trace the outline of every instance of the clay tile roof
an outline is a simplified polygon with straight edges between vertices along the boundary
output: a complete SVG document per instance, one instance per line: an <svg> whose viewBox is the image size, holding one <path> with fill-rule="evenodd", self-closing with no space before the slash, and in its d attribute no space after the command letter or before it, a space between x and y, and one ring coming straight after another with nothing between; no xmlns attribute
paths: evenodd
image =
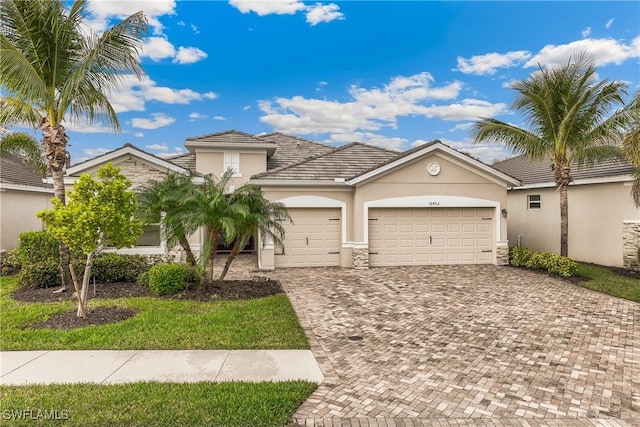
<svg viewBox="0 0 640 427"><path fill-rule="evenodd" d="M19 185L42 188L54 188L49 184L43 183L42 178L43 180L42 174L34 167L24 160L17 156L8 156L10 157L0 159L0 182L4 184L10 184Z"/></svg>
<svg viewBox="0 0 640 427"><path fill-rule="evenodd" d="M274 155L267 159L267 170L270 170L285 166L294 164L306 159L329 153L336 148L324 144L293 136L280 133L271 133L259 136L260 139L267 141L276 143L278 147Z"/></svg>
<svg viewBox="0 0 640 427"><path fill-rule="evenodd" d="M360 143L355 142L350 144L337 148L328 153L306 159L293 165L285 166L259 174L253 176L252 179L297 180L333 180L337 178L350 179L378 165L398 156L397 152Z"/></svg>
<svg viewBox="0 0 640 427"><path fill-rule="evenodd" d="M190 170L195 173L196 165L196 158L195 154L186 153L188 154L183 154L172 157L165 158L165 160L183 168Z"/></svg>
<svg viewBox="0 0 640 427"><path fill-rule="evenodd" d="M271 142L269 141L265 141L255 136L236 130L228 130L215 133L192 137L188 137L185 141L189 142L218 143L260 143Z"/></svg>
<svg viewBox="0 0 640 427"><path fill-rule="evenodd" d="M512 176L520 180L523 185L533 184L554 183L554 178L550 160L546 158L542 161L533 161L525 155L522 155L494 163L492 167L504 173ZM631 174L633 171L633 166L623 160L606 160L595 163L592 167L585 166L579 167L572 165L571 173L574 180L615 176Z"/></svg>

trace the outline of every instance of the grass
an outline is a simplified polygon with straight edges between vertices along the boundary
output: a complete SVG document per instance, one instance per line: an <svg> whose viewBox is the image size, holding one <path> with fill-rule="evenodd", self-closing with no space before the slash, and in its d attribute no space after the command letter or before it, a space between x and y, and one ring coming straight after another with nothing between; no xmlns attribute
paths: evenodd
<svg viewBox="0 0 640 427"><path fill-rule="evenodd" d="M635 279L619 275L605 268L579 263L578 268L577 275L589 278L592 280L581 282L580 286L606 294L640 303L640 280Z"/></svg>
<svg viewBox="0 0 640 427"><path fill-rule="evenodd" d="M73 301L49 303L24 303L12 299L11 294L18 286L16 277L1 277L0 283L0 350L13 350L138 349L309 349L304 332L287 297L280 295L252 300L205 302L144 297L89 300L89 307L114 306L137 309L137 316L121 322L99 326L84 327L66 331L49 329L28 329L29 325L46 320L50 316L76 309Z"/></svg>
<svg viewBox="0 0 640 427"><path fill-rule="evenodd" d="M0 400L2 404L0 423L9 422L13 426L34 425L34 417L57 416L58 421L44 420L47 425L86 426L90 425L165 426L283 426L297 408L315 388L316 384L300 381L274 383L200 383L186 384L164 383L139 383L116 385L103 385L87 384L65 385L0 386Z"/></svg>

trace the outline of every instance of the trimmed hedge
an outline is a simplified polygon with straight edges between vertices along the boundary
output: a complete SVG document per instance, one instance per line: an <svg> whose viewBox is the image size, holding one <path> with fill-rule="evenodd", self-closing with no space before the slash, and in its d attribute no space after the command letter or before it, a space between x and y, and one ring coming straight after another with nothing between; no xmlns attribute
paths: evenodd
<svg viewBox="0 0 640 427"><path fill-rule="evenodd" d="M18 276L19 283L23 286L46 288L60 286L62 282L60 273L59 260L49 260L31 264L23 265ZM75 260L73 263L78 282L82 281L84 270L84 264Z"/></svg>
<svg viewBox="0 0 640 427"><path fill-rule="evenodd" d="M576 274L578 266L576 262L569 258L551 253L534 251L529 249L512 247L509 252L509 256L510 264L517 267L522 267L539 270L544 270L562 277L570 277Z"/></svg>
<svg viewBox="0 0 640 427"><path fill-rule="evenodd" d="M97 282L102 283L127 282L135 282L140 274L149 270L150 267L148 261L145 257L137 255L130 255L111 253L104 253L95 257L93 262L92 275L95 276Z"/></svg>
<svg viewBox="0 0 640 427"><path fill-rule="evenodd" d="M149 287L152 293L156 295L167 295L174 294L184 289L184 270L182 266L178 264L156 264L149 270L148 277Z"/></svg>
<svg viewBox="0 0 640 427"><path fill-rule="evenodd" d="M52 235L45 231L20 232L19 241L19 246L17 250L20 261L23 266L59 259L59 241Z"/></svg>

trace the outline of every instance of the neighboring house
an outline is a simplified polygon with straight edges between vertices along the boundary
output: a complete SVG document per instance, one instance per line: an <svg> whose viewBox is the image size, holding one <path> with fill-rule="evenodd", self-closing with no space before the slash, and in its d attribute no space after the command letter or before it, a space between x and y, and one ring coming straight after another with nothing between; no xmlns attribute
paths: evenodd
<svg viewBox="0 0 640 427"><path fill-rule="evenodd" d="M607 161L598 163L591 167L572 167L573 181L568 189L569 227L569 256L576 260L614 266L637 267L640 242L640 209L635 206L630 193L632 182L632 166L622 161ZM519 156L493 164L495 168L522 181L522 185L509 189L507 206L509 222L508 237L510 244L541 251L560 253L560 221L559 194L555 185L550 161L532 162L525 156Z"/></svg>
<svg viewBox="0 0 640 427"><path fill-rule="evenodd" d="M184 173L189 169L201 174L212 174L219 177L228 169L235 170L230 185L234 188L248 182L261 187L267 200L283 202L295 223L282 223L286 231L284 249L269 242L256 243L260 269L303 266L335 266L365 268L372 266L483 263L506 264L508 250L506 217L507 187L521 184L518 180L437 141L400 153L360 143L353 143L338 148L279 133L256 136L233 130L186 139L185 144L190 153L163 160L129 145L68 168L69 184L83 172L94 172L100 165L110 161L136 182L170 171ZM189 238L197 251L203 234L197 233Z"/></svg>
<svg viewBox="0 0 640 427"><path fill-rule="evenodd" d="M50 200L54 197L52 185L44 183L41 172L24 160L16 156L12 156L5 158L0 158L0 250L4 253L17 247L19 243L19 236L21 232L43 230L43 223L35 215L38 211L51 208Z"/></svg>

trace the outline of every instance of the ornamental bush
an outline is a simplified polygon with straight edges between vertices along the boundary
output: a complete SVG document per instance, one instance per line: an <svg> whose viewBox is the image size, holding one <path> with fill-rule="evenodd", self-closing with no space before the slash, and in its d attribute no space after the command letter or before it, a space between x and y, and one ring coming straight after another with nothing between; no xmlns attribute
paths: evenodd
<svg viewBox="0 0 640 427"><path fill-rule="evenodd" d="M578 266L576 262L569 258L551 253L535 251L524 248L512 247L509 252L509 256L510 264L517 267L522 267L530 269L544 270L562 277L570 277L576 274Z"/></svg>
<svg viewBox="0 0 640 427"><path fill-rule="evenodd" d="M174 294L184 289L184 270L182 266L178 264L156 264L149 270L148 277L149 287L152 293L156 295L167 295Z"/></svg>
<svg viewBox="0 0 640 427"><path fill-rule="evenodd" d="M20 233L19 240L18 255L23 266L53 260L59 260L59 241L47 231L31 231Z"/></svg>
<svg viewBox="0 0 640 427"><path fill-rule="evenodd" d="M60 272L59 260L50 259L44 261L22 265L18 278L20 285L28 287L35 287L46 288L60 286L62 282ZM84 264L74 260L73 264L79 284L82 280Z"/></svg>
<svg viewBox="0 0 640 427"><path fill-rule="evenodd" d="M93 262L92 275L95 276L97 282L102 283L127 282L135 282L140 274L149 270L150 267L146 258L138 255L131 255L112 253L105 253L95 257Z"/></svg>

